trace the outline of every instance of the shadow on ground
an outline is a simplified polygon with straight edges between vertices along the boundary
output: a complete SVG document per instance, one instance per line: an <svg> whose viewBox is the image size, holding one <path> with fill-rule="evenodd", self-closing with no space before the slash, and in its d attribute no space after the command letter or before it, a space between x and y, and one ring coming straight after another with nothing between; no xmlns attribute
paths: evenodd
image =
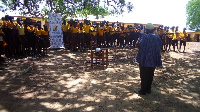
<svg viewBox="0 0 200 112"><path fill-rule="evenodd" d="M98 67L93 69L90 68L90 64L85 63L86 52L72 52L65 50L49 50L49 56L39 58L29 57L25 59L11 60L6 60L6 62L0 64L0 98L1 96L0 105L0 111L17 112L36 112L40 111L49 112L56 112L60 111L69 112L82 112L86 111L99 112L131 112L135 111L142 112L197 112L200 108L200 87L199 89L200 81L200 66L199 68L200 59L199 55L200 51L195 51L190 53L162 53L163 64L163 68L157 68L154 80L152 94L144 96L139 96L132 91L140 87L140 82L138 64L130 62L135 56L138 49L130 50L120 48L116 54L112 51L109 52L115 59L111 61L108 68L104 70ZM13 75L17 74L30 66L32 66L32 70L23 75L12 78ZM173 57L173 54L176 56L177 54L182 56L181 58Z"/></svg>

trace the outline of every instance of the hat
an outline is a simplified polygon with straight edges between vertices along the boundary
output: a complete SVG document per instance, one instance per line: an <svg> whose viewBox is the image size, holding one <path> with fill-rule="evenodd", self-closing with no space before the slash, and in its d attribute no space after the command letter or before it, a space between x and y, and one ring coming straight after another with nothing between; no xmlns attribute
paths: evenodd
<svg viewBox="0 0 200 112"><path fill-rule="evenodd" d="M151 23L147 23L146 25L146 29L153 30L154 28L153 24Z"/></svg>

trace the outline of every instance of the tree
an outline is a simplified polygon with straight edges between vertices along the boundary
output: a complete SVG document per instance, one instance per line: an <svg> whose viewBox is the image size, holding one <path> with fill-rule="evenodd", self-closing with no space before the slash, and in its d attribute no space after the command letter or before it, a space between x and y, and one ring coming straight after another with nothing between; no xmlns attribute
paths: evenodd
<svg viewBox="0 0 200 112"><path fill-rule="evenodd" d="M130 2L126 3L125 0L0 0L1 1L2 1L5 6L11 10L16 11L16 10L20 12L20 14L25 15L33 16L38 17L42 17L46 16L49 12L60 13L62 14L64 18L69 17L76 17L77 15L82 16L93 15L99 18L100 16L113 15L118 14L116 15L122 14L126 9L128 12L132 11L133 7L132 3Z"/></svg>
<svg viewBox="0 0 200 112"><path fill-rule="evenodd" d="M5 12L6 10L5 6L1 3L1 0L0 3L0 11Z"/></svg>
<svg viewBox="0 0 200 112"><path fill-rule="evenodd" d="M188 15L187 20L187 26L192 30L196 30L196 31L200 30L200 0L190 0L187 5L186 11L187 13L187 17Z"/></svg>

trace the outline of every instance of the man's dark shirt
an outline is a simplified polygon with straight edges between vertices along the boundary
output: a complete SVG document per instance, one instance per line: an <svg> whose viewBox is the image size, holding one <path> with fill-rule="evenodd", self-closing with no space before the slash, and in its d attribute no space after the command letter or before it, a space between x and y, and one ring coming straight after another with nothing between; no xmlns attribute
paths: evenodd
<svg viewBox="0 0 200 112"><path fill-rule="evenodd" d="M160 51L161 51L162 43L161 39L158 35L153 33L148 33L150 34L143 34L141 38L138 39L139 46L139 50L136 58L137 62L141 65L139 66L148 67L153 67L162 66L161 56Z"/></svg>

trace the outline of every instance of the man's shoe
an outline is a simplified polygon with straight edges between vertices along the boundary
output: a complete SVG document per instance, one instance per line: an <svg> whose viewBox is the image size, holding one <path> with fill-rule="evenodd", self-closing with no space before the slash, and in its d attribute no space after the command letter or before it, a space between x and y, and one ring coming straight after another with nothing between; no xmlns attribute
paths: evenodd
<svg viewBox="0 0 200 112"><path fill-rule="evenodd" d="M146 95L146 93L142 92L139 90L137 90L133 91L139 95Z"/></svg>
<svg viewBox="0 0 200 112"><path fill-rule="evenodd" d="M151 94L151 91L147 91L146 93Z"/></svg>
<svg viewBox="0 0 200 112"><path fill-rule="evenodd" d="M0 61L5 61L4 58L0 57Z"/></svg>

